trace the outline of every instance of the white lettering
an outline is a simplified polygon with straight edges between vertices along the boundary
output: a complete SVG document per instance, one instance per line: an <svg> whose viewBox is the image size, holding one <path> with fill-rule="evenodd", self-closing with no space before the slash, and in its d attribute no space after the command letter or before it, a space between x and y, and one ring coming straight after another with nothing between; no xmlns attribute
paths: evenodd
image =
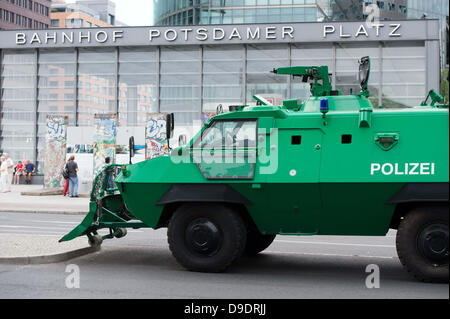
<svg viewBox="0 0 450 319"><path fill-rule="evenodd" d="M343 38L348 38L352 36L349 34L344 34L343 29L343 25L340 25L340 37Z"/></svg>
<svg viewBox="0 0 450 319"><path fill-rule="evenodd" d="M384 27L384 24L373 24L373 27L377 28L376 29L376 34L377 38L379 36L379 32L381 27Z"/></svg>
<svg viewBox="0 0 450 319"><path fill-rule="evenodd" d="M116 39L124 37L123 36L123 31L121 30L115 30L117 31L113 31L113 42L116 42Z"/></svg>
<svg viewBox="0 0 450 319"><path fill-rule="evenodd" d="M66 40L71 43L73 43L73 32L70 32L70 37L64 32L62 32L62 35L63 43L67 42L66 41Z"/></svg>
<svg viewBox="0 0 450 319"><path fill-rule="evenodd" d="M371 166L371 175L375 175L374 174L375 171L379 171L381 167L381 165L377 163L372 163Z"/></svg>
<svg viewBox="0 0 450 319"><path fill-rule="evenodd" d="M276 39L275 30L276 32L276 27L266 27L266 39Z"/></svg>
<svg viewBox="0 0 450 319"><path fill-rule="evenodd" d="M404 172L399 172L398 169L398 165L400 164L396 163L395 162L394 168L395 166L395 175L404 175Z"/></svg>
<svg viewBox="0 0 450 319"><path fill-rule="evenodd" d="M400 33L396 33L396 32L401 26L401 24L390 24L390 28L391 27L394 29L389 33L389 37L400 37L401 35Z"/></svg>
<svg viewBox="0 0 450 319"><path fill-rule="evenodd" d="M21 45L26 44L26 37L25 33L16 33L16 44Z"/></svg>
<svg viewBox="0 0 450 319"><path fill-rule="evenodd" d="M32 43L37 42L40 44L42 43L40 39L38 34L36 33L34 33L30 41L30 44L34 44Z"/></svg>
<svg viewBox="0 0 450 319"><path fill-rule="evenodd" d="M188 32L190 32L194 30L190 28L185 28L187 29L181 29L180 31L184 33L184 40L187 41L188 39Z"/></svg>
<svg viewBox="0 0 450 319"><path fill-rule="evenodd" d="M388 175L392 174L393 170L394 169L392 164L388 163L384 163L386 164L383 164L381 170L384 175ZM386 171L386 167L390 168L389 169L389 171Z"/></svg>
<svg viewBox="0 0 450 319"><path fill-rule="evenodd" d="M331 34L335 32L335 27L332 25L325 25L323 28L323 37L326 38L327 36L327 34Z"/></svg>
<svg viewBox="0 0 450 319"><path fill-rule="evenodd" d="M108 38L108 34L104 31L98 31L95 36L95 38L97 42L102 43L106 42ZM100 38L99 34L100 35L103 34L103 38Z"/></svg>
<svg viewBox="0 0 450 319"><path fill-rule="evenodd" d="M47 44L50 39L52 39L54 44L56 44L56 32L54 32L51 36L47 31L45 34L45 43Z"/></svg>
<svg viewBox="0 0 450 319"><path fill-rule="evenodd" d="M357 34L356 32L355 37L358 37L360 35L366 35L364 36L368 37L368 34L364 26L365 25L360 25L360 27L358 29Z"/></svg>
<svg viewBox="0 0 450 319"><path fill-rule="evenodd" d="M165 31L164 36L167 41L172 41L176 40L177 36L178 36L177 32L173 29L169 29ZM173 33L173 37L169 37L168 35L169 33Z"/></svg>
<svg viewBox="0 0 450 319"><path fill-rule="evenodd" d="M252 35L252 31L251 28L247 28L247 39L259 39L260 37L260 29L258 26L255 30L255 31Z"/></svg>
<svg viewBox="0 0 450 319"><path fill-rule="evenodd" d="M223 29L221 28L214 28L213 31L213 39L216 40L221 40L225 37L225 33ZM217 35L217 31L220 31L221 32L221 36L219 38Z"/></svg>
<svg viewBox="0 0 450 319"><path fill-rule="evenodd" d="M430 171L430 163L421 163L420 166L420 174L423 175L428 175L430 174L429 169Z"/></svg>
<svg viewBox="0 0 450 319"><path fill-rule="evenodd" d="M409 170L409 175L419 175L418 171L417 173L416 170L419 166L419 163L410 163L409 165L413 167L413 168Z"/></svg>
<svg viewBox="0 0 450 319"><path fill-rule="evenodd" d="M282 38L284 39L286 35L290 35L289 36L292 40L294 37L292 33L294 32L294 28L291 26L284 26L282 29Z"/></svg>
<svg viewBox="0 0 450 319"><path fill-rule="evenodd" d="M88 33L84 35L83 32L80 32L79 35L79 42L82 43L83 39L87 39L87 42L90 43L90 32L86 32Z"/></svg>
<svg viewBox="0 0 450 319"><path fill-rule="evenodd" d="M149 30L149 41L153 41L151 40L155 37L159 37L160 35L160 31L158 30Z"/></svg>
<svg viewBox="0 0 450 319"><path fill-rule="evenodd" d="M233 28L233 29L230 36L229 35L229 40L231 40L235 37L236 37L240 40L242 39L240 34L238 30L236 29L238 28Z"/></svg>
<svg viewBox="0 0 450 319"><path fill-rule="evenodd" d="M392 174L400 176L403 175L435 175L435 163L407 163L403 164L397 163L386 163L382 164L378 163L371 163L370 175L375 175L376 172L380 172L384 175L392 175ZM404 171L401 170L401 167L404 167Z"/></svg>
<svg viewBox="0 0 450 319"><path fill-rule="evenodd" d="M200 28L196 30L197 35L196 38L196 39L200 41L204 41L207 40L208 37L207 30L206 28Z"/></svg>

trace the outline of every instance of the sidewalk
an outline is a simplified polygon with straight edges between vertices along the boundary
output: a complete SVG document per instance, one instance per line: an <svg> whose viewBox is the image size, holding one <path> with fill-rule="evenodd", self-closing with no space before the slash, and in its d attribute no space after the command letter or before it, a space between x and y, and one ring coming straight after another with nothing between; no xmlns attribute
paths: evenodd
<svg viewBox="0 0 450 319"><path fill-rule="evenodd" d="M94 252L99 250L99 247L90 247L85 236L73 240L69 242L58 243L60 236L48 235L43 235L0 233L0 264L36 264L60 262ZM71 214L78 215L85 215L89 209L89 197L84 194L85 197L72 198L59 195L41 195L48 191L41 185L12 185L12 191L7 193L0 193L0 215L4 212L47 213ZM31 194L33 195L22 195L22 193ZM52 193L62 193L58 191Z"/></svg>
<svg viewBox="0 0 450 319"><path fill-rule="evenodd" d="M69 242L58 243L58 236L44 235L6 234L0 234L0 264L33 264L54 263L68 260L94 252L99 251L101 247L90 247L85 236L73 240Z"/></svg>
<svg viewBox="0 0 450 319"><path fill-rule="evenodd" d="M25 195L21 195L22 192L32 192L36 193L44 189L42 185L25 185L12 185L12 191L7 193L0 193L0 212L18 212L41 213L80 214L78 215L83 215L87 213L89 209L89 198L85 197L71 198L66 196L58 195L35 196Z"/></svg>

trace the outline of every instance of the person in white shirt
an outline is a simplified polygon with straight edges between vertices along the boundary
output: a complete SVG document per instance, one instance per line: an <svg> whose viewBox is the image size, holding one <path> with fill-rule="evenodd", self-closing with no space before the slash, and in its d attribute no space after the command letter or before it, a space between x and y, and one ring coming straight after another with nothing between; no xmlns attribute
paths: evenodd
<svg viewBox="0 0 450 319"><path fill-rule="evenodd" d="M14 164L11 158L10 159L8 153L5 153L4 155L7 166L6 186L5 192L11 192L11 187L13 176Z"/></svg>
<svg viewBox="0 0 450 319"><path fill-rule="evenodd" d="M0 192L6 192L6 181L8 173L7 170L7 165L5 156L1 156L0 161L1 165L0 166Z"/></svg>

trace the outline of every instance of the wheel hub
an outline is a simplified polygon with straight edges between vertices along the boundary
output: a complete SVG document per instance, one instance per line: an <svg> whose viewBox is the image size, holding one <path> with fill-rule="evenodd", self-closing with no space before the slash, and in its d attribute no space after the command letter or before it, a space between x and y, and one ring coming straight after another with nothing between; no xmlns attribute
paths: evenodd
<svg viewBox="0 0 450 319"><path fill-rule="evenodd" d="M193 251L202 255L210 256L215 254L219 250L222 240L222 236L220 231L214 223L209 220L205 218L200 218L194 220L190 223L186 229L185 236L185 240L188 247Z"/></svg>
<svg viewBox="0 0 450 319"><path fill-rule="evenodd" d="M438 265L448 263L448 258L449 256L448 251L449 245L448 226L440 224L434 224L425 228L420 234L418 240L418 247L421 254L433 263Z"/></svg>

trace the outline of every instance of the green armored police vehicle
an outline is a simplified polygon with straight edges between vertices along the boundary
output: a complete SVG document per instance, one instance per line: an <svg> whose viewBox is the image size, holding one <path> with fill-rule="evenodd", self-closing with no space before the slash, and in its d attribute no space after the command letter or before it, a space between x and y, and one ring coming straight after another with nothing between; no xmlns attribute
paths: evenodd
<svg viewBox="0 0 450 319"><path fill-rule="evenodd" d="M169 247L177 261L188 270L210 272L224 271L243 254L254 255L266 249L277 235L339 235L384 236L391 229L397 230L396 242L398 255L406 270L419 280L430 282L448 282L449 114L448 105L439 104L444 100L433 90L420 106L404 109L373 108L369 100L368 83L371 59L365 57L360 60L359 73L361 92L353 95L343 95L331 86L327 66L276 68L273 73L291 75L311 84L311 96L306 100L285 100L282 105L272 105L262 97L256 96L257 106L230 106L229 112L219 112L186 144L171 150L170 154L135 164L107 166L96 176L91 194L90 211L80 225L60 240L66 241L85 234L92 245L100 245L103 239L124 236L127 228L149 227L155 229L167 226ZM173 117L168 116L167 132L170 138L173 127ZM110 230L106 235L99 235L100 228ZM108 182L117 173L113 185ZM134 146L130 138L130 151Z"/></svg>

